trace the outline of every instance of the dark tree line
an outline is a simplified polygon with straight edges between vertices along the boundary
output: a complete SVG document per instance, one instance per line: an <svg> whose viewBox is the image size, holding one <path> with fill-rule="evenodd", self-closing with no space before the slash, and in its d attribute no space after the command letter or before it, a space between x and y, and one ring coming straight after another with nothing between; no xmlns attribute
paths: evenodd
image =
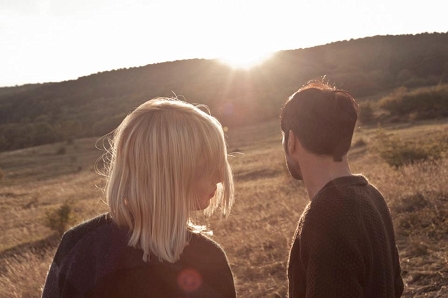
<svg viewBox="0 0 448 298"><path fill-rule="evenodd" d="M154 64L140 67L102 72L65 82L26 85L14 87L0 88L0 150L5 151L74 138L103 135L114 129L129 112L148 99L160 96L171 97L175 94L188 102L205 104L209 106L213 115L217 117L227 126L238 126L255 123L278 117L282 105L287 98L307 81L325 76L328 81L351 92L359 98L391 90L401 86L411 87L431 86L448 81L448 33L425 33L416 35L380 36L337 42L305 49L281 51L262 64L249 70L235 70L215 60L194 59Z"/></svg>

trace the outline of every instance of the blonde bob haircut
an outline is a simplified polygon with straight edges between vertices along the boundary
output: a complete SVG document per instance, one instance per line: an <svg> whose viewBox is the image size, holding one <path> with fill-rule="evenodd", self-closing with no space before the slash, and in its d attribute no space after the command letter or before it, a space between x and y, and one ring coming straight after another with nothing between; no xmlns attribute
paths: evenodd
<svg viewBox="0 0 448 298"><path fill-rule="evenodd" d="M210 177L220 177L216 193L203 213L209 216L218 208L225 216L229 215L234 200L232 172L227 157L227 148L222 127L218 120L200 109L199 107L176 99L166 98L155 98L142 104L126 117L114 132L110 142L109 163L106 167L106 197L112 219L118 225L129 229L130 237L128 245L143 250L143 260L147 261L151 253L164 261L173 262L177 261L189 239L189 232L198 233L203 231L205 227L192 224L192 215L198 208L199 204L192 187L194 180Z"/></svg>

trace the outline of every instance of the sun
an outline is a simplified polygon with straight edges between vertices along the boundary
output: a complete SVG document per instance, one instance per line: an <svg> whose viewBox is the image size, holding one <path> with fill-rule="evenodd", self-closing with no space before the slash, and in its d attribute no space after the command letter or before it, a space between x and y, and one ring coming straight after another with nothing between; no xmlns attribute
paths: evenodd
<svg viewBox="0 0 448 298"><path fill-rule="evenodd" d="M218 58L219 61L232 67L232 68L245 69L249 69L262 63L267 60L272 56L273 52L267 52L257 53L249 51L245 51L241 49L237 49L237 50L227 53Z"/></svg>

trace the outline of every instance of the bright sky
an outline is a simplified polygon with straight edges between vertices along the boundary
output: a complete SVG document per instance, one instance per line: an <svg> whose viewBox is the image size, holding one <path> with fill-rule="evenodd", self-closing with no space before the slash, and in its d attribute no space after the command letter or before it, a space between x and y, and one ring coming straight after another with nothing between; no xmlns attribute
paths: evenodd
<svg viewBox="0 0 448 298"><path fill-rule="evenodd" d="M184 59L225 57L230 61L248 62L269 52L309 47L337 41L380 35L414 34L428 32L448 32L445 10L440 0L413 1L405 0L378 0L374 1L352 0L313 1L293 0L237 0L233 1L205 0L0 0L0 86L10 86L31 83L56 82L72 79L102 71Z"/></svg>

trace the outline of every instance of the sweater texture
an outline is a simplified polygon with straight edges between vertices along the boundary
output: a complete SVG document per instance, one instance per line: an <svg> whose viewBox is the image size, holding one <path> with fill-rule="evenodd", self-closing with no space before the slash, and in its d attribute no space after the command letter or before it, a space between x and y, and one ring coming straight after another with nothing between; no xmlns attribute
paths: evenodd
<svg viewBox="0 0 448 298"><path fill-rule="evenodd" d="M293 242L288 263L289 297L327 298L331 297L358 298L366 298L401 297L403 290L403 283L398 253L395 242L394 229L388 207L381 193L361 175L357 175L337 178L325 185L306 207L299 221Z"/></svg>
<svg viewBox="0 0 448 298"><path fill-rule="evenodd" d="M226 256L220 245L200 234L190 233L191 239L181 255L179 260L173 263L166 262L151 254L147 263L142 260L144 251L128 246L129 231L117 227L108 214L103 214L71 229L64 234L55 255L47 276L42 298L71 297L183 297L236 297L233 276Z"/></svg>

